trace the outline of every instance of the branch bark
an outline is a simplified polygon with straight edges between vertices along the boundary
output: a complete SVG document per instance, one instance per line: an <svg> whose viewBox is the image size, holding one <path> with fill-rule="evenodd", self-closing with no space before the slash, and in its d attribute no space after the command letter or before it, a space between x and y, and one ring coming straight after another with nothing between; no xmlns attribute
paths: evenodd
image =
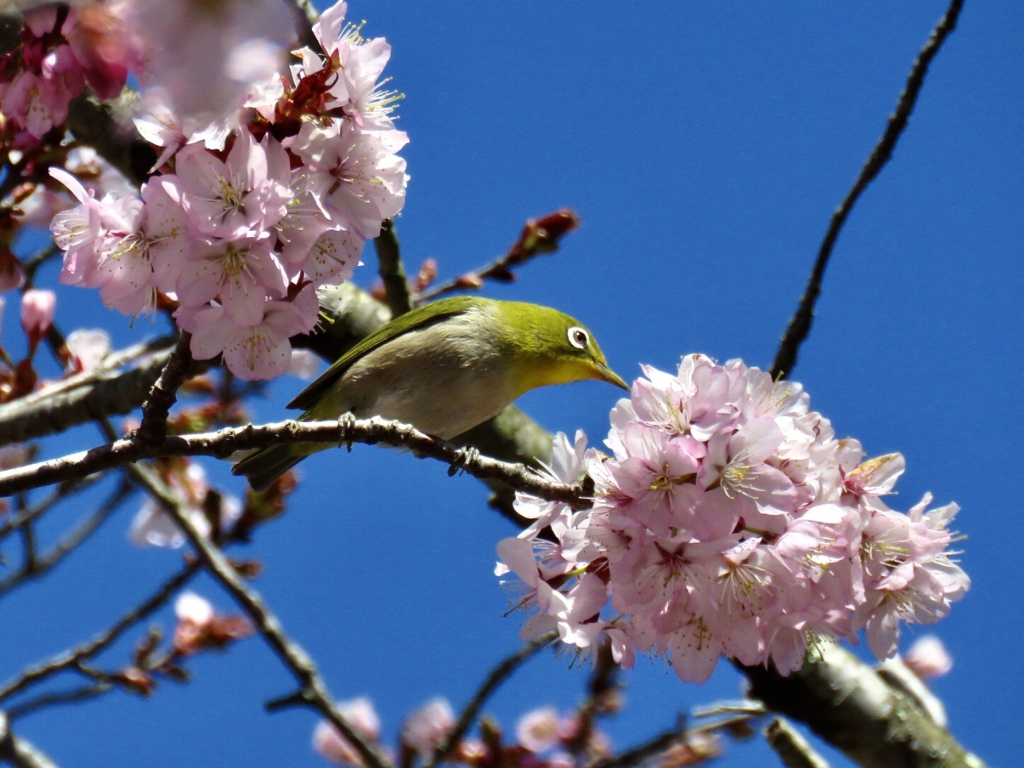
<svg viewBox="0 0 1024 768"><path fill-rule="evenodd" d="M25 441L59 433L101 417L129 414L145 401L169 358L171 339L162 338L134 346L110 356L96 369L71 376L23 398L0 405L0 445Z"/></svg>
<svg viewBox="0 0 1024 768"><path fill-rule="evenodd" d="M46 755L30 743L14 735L10 728L7 716L0 712L0 760L9 763L16 768L57 768L55 763Z"/></svg>
<svg viewBox="0 0 1024 768"><path fill-rule="evenodd" d="M266 642L298 681L303 702L318 709L346 739L360 755L366 768L389 768L388 762L352 728L334 702L313 661L301 646L287 635L277 617L272 613L259 594L248 586L219 549L198 530L187 513L168 490L145 467L135 467L130 470L171 515L212 577L219 582L251 619Z"/></svg>
<svg viewBox="0 0 1024 768"><path fill-rule="evenodd" d="M907 697L886 684L876 671L839 646L830 644L822 647L819 659L809 660L801 671L785 678L762 667L741 667L751 683L750 695L762 701L769 707L806 724L816 733L861 765L877 768L983 768L984 762L957 743L950 733L936 724Z"/></svg>
<svg viewBox="0 0 1024 768"><path fill-rule="evenodd" d="M0 472L0 496L5 496L158 457L206 455L225 458L237 451L287 444L335 443L339 446L352 443L379 444L409 448L419 456L434 458L450 465L449 474L464 472L477 477L501 479L517 490L555 500L579 504L585 501L582 486L561 484L547 480L526 466L501 461L484 456L476 449L462 447L436 439L402 423L378 418L359 420L346 413L340 420L307 422L286 421L268 425L227 428L215 432L181 436L166 436L156 441L147 441L131 436L81 452Z"/></svg>

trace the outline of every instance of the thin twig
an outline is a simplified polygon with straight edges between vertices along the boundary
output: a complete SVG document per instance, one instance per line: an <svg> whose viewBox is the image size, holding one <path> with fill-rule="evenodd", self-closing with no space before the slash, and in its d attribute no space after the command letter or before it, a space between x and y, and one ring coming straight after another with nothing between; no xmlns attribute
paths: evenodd
<svg viewBox="0 0 1024 768"><path fill-rule="evenodd" d="M347 414L338 420L309 422L287 421L269 425L226 428L212 433L166 437L158 442L148 445L129 437L82 452L0 472L0 496L77 478L146 459L168 456L210 455L224 458L237 451L288 443L382 444L410 448L421 458L433 458L449 464L449 474L461 471L479 478L499 478L518 490L552 500L579 504L586 503L582 486L563 484L547 480L524 465L504 462L489 458L470 448L462 448L429 436L408 425L378 418L358 420Z"/></svg>
<svg viewBox="0 0 1024 768"><path fill-rule="evenodd" d="M24 553L23 555L24 569L30 571L34 568L36 557L35 540L34 529L32 523L27 523L19 529L22 539Z"/></svg>
<svg viewBox="0 0 1024 768"><path fill-rule="evenodd" d="M656 736L646 742L615 757L594 762L588 768L628 768L646 763L650 759L677 744L694 750L698 737L713 735L723 731L732 735L749 725L752 721L764 715L763 710L750 711L740 710L737 714L710 722L688 728L684 726L685 720L681 717L679 725ZM717 756L717 752L711 754L703 755L705 759Z"/></svg>
<svg viewBox="0 0 1024 768"><path fill-rule="evenodd" d="M766 741L786 768L829 768L829 764L817 753L807 740L786 721L782 718L774 718L768 725L764 732Z"/></svg>
<svg viewBox="0 0 1024 768"><path fill-rule="evenodd" d="M167 434L167 419L170 409L176 401L177 391L188 376L192 359L190 349L191 334L181 331L176 345L162 372L154 384L149 397L143 405L142 421L138 430L138 439L146 443L156 443Z"/></svg>
<svg viewBox="0 0 1024 768"><path fill-rule="evenodd" d="M94 484L99 478L87 478L59 484L55 490L40 502L19 512L0 524L0 542L22 526L30 523L54 507L60 502L64 501Z"/></svg>
<svg viewBox="0 0 1024 768"><path fill-rule="evenodd" d="M503 660L492 670L471 700L466 705L454 726L435 750L423 768L432 768L447 758L472 726L485 702L514 671L542 649L551 645L558 637L557 632L551 631L531 640L516 652Z"/></svg>
<svg viewBox="0 0 1024 768"><path fill-rule="evenodd" d="M952 0L946 12L933 31L914 62L894 113L890 116L885 130L846 197L832 215L829 227L820 246L816 261L804 293L781 342L770 372L775 379L789 376L796 364L799 349L808 336L812 325L815 305L820 293L824 273L841 230L857 200L890 159L897 142L906 127L915 105L930 64L946 39L955 28L964 0Z"/></svg>
<svg viewBox="0 0 1024 768"><path fill-rule="evenodd" d="M66 556L80 545L108 519L133 492L133 488L127 483L121 483L103 505L91 513L75 528L62 539L45 555L39 556L33 551L33 556L26 559L21 568L0 582L0 598L29 579L39 579L51 570ZM26 525L21 529L27 531L31 528Z"/></svg>
<svg viewBox="0 0 1024 768"><path fill-rule="evenodd" d="M577 764L582 764L586 761L582 757L593 752L596 722L599 717L618 710L619 706L616 695L618 687L618 674L622 668L614 661L610 643L600 643L595 652L594 665L588 684L587 696L577 708L575 718L575 732L565 746L569 753L574 757Z"/></svg>
<svg viewBox="0 0 1024 768"><path fill-rule="evenodd" d="M579 227L579 219L575 212L568 209L562 209L537 219L531 219L526 222L517 241L505 254L486 266L473 270L416 297L415 303L420 304L458 290L479 289L488 279L500 282L512 282L516 278L512 270L527 263L538 255L549 254L558 250L562 237Z"/></svg>
<svg viewBox="0 0 1024 768"><path fill-rule="evenodd" d="M43 694L10 708L7 713L10 720L14 721L41 709L60 705L73 704L92 699L110 692L116 688L110 683L95 683L59 692Z"/></svg>
<svg viewBox="0 0 1024 768"><path fill-rule="evenodd" d="M197 554L208 572L219 582L251 619L265 641L299 682L303 703L315 707L345 738L359 754L367 768L389 768L385 759L352 728L336 705L312 660L303 648L286 634L281 624L257 592L249 587L220 550L201 533L178 501L149 468L143 465L134 465L129 469L170 514Z"/></svg>
<svg viewBox="0 0 1024 768"><path fill-rule="evenodd" d="M63 652L37 665L22 672L20 676L0 688L0 702L62 671L73 668L83 661L96 655L111 645L127 630L146 618L161 607L200 570L201 564L197 560L187 565L180 571L164 582L149 598L127 612L116 622L92 640L77 647Z"/></svg>
<svg viewBox="0 0 1024 768"><path fill-rule="evenodd" d="M613 758L595 761L589 768L624 768L637 765L662 752L685 738L684 723L682 719L676 728L668 730L652 738L646 742Z"/></svg>
<svg viewBox="0 0 1024 768"><path fill-rule="evenodd" d="M22 269L25 276L25 286L30 288L34 281L35 274L40 267L63 253L57 245L52 241L47 244L28 257L22 260Z"/></svg>
<svg viewBox="0 0 1024 768"><path fill-rule="evenodd" d="M401 256L399 244L392 219L386 219L382 224L380 235L374 239L374 245L379 265L378 271L383 283L386 303L390 310L393 319L409 311L412 307L412 298Z"/></svg>

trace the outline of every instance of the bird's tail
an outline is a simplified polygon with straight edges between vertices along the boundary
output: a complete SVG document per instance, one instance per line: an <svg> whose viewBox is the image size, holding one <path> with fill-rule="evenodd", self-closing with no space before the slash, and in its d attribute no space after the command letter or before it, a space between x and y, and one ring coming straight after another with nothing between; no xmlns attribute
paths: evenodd
<svg viewBox="0 0 1024 768"><path fill-rule="evenodd" d="M245 475L254 491L262 491L266 489L281 475L308 455L296 450L295 446L289 445L277 445L252 452L232 467L232 475Z"/></svg>

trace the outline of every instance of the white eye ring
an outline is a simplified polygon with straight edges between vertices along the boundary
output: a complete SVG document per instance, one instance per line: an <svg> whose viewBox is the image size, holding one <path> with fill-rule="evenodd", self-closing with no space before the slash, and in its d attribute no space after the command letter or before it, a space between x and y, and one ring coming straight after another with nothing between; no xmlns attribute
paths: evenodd
<svg viewBox="0 0 1024 768"><path fill-rule="evenodd" d="M586 330L578 326L574 326L569 328L567 333L568 339L571 345L576 348L582 350L586 349L589 343L589 336Z"/></svg>

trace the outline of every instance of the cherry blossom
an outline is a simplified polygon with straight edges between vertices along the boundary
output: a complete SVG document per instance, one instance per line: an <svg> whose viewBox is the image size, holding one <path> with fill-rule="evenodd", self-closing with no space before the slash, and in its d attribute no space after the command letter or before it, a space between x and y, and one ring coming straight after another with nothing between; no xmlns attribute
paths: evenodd
<svg viewBox="0 0 1024 768"><path fill-rule="evenodd" d="M904 654L904 661L907 667L917 675L920 679L925 681L946 675L952 670L953 661L940 638L934 635L925 635L917 639Z"/></svg>
<svg viewBox="0 0 1024 768"><path fill-rule="evenodd" d="M5 74L0 76L0 111L27 135L16 143L28 147L66 119L71 101L83 91L87 83L101 99L111 99L119 94L126 81L129 62L139 61L132 46L132 35L121 28L115 14L97 3L82 9L73 9L64 16L58 15L55 3L25 12L25 26L21 45L9 54Z"/></svg>
<svg viewBox="0 0 1024 768"><path fill-rule="evenodd" d="M340 765L363 766L363 760L353 746L328 721L320 721L315 728L312 742L314 750L327 760ZM381 726L379 717L370 701L363 696L355 699L337 702L337 708L351 728L368 742L375 743L379 736Z"/></svg>
<svg viewBox="0 0 1024 768"><path fill-rule="evenodd" d="M557 628L561 641L587 654L603 634L611 641L614 658L628 667L638 652L664 656L681 679L701 683L711 675L721 657L748 665L771 664L783 674L797 670L815 644L865 634L869 648L881 658L895 654L901 622L931 623L945 615L971 584L949 550L953 537L947 528L958 508L953 504L930 509L930 494L906 513L893 510L883 501L904 469L903 457L896 453L865 461L856 440L837 440L829 420L810 409L808 396L797 383L772 381L768 374L734 360L719 366L702 355L688 355L674 375L648 368L611 412L610 457L587 447L581 433L572 444L561 434L554 439L552 479L572 484L584 464L595 485L593 507L582 510L520 494L515 503L520 514L536 520L520 537L499 543L498 576L516 575L526 592L517 605L537 610L523 628L524 638ZM556 542L537 538L548 527Z"/></svg>
<svg viewBox="0 0 1024 768"><path fill-rule="evenodd" d="M439 697L432 700L411 714L403 724L401 732L401 743L413 749L423 756L429 756L438 745L446 738L456 722L454 711L447 700Z"/></svg>
<svg viewBox="0 0 1024 768"><path fill-rule="evenodd" d="M105 331L100 329L76 329L67 336L65 342L69 355L69 369L73 372L80 372L93 370L100 365L111 349L111 342L109 334Z"/></svg>
<svg viewBox="0 0 1024 768"><path fill-rule="evenodd" d="M250 622L242 616L218 614L210 602L194 592L187 591L180 594L175 602L175 613L177 621L173 636L173 646L176 653L187 656L195 654L206 648L222 648L230 642L250 636L254 632Z"/></svg>
<svg viewBox="0 0 1024 768"><path fill-rule="evenodd" d="M199 463L188 462L182 465L173 465L170 471L164 471L164 481L169 491L180 504L194 525L207 537L213 532L206 503L210 489L204 469ZM132 521L128 535L129 539L134 545L176 549L184 545L185 538L177 524L161 505L147 497ZM242 505L238 499L229 495L218 495L221 529L226 530L242 515Z"/></svg>
<svg viewBox="0 0 1024 768"><path fill-rule="evenodd" d="M187 591L180 594L175 602L175 615L179 622L188 622L200 626L206 626L211 622L215 614L212 604L208 600L193 592Z"/></svg>
<svg viewBox="0 0 1024 768"><path fill-rule="evenodd" d="M225 362L236 375L245 380L274 378L287 371L291 357L290 337L311 329L316 321L315 295L309 288L301 292L308 298L303 302L270 301L263 304L260 316L250 325L239 325L229 314L224 306L216 304L202 307L196 311L183 306L174 314L181 327L192 333L191 352L198 359L209 359L223 353ZM308 306L311 300L314 304L312 313Z"/></svg>
<svg viewBox="0 0 1024 768"><path fill-rule="evenodd" d="M551 706L530 711L524 715L517 721L515 733L519 744L531 752L540 753L553 748L558 742L560 734L559 729L560 724L557 711Z"/></svg>
<svg viewBox="0 0 1024 768"><path fill-rule="evenodd" d="M217 0L210 2L191 0L169 3L158 0L135 0L126 7L128 25L140 38L146 54L144 66L140 74L144 90L159 91L176 114L203 120L215 120L235 115L241 108L253 82L270 77L280 66L284 50L296 40L295 20L283 0Z"/></svg>
<svg viewBox="0 0 1024 768"><path fill-rule="evenodd" d="M287 371L292 336L310 331L317 321L316 288L351 278L366 240L379 234L384 220L401 212L408 180L405 161L396 154L409 141L405 133L394 129L392 112L397 95L383 88L382 73L391 51L383 39L363 39L358 27L344 23L345 2L326 11L314 30L322 52L303 47L286 76L277 64L277 50L290 35L291 16L279 16L280 0L259 0L258 9L237 0L220 0L204 10L201 3L183 2L167 12L153 0L139 0L129 6L112 5L109 29L122 24L129 35L117 61L138 73L148 114L135 118L141 135L162 150L155 171L138 194L104 189L101 196L65 171L56 168L51 175L69 190L79 205L56 214L50 226L56 243L65 253L61 282L99 290L103 303L133 317L178 305L172 316L181 328L192 333L191 351L198 360L222 355L224 364L242 379L271 378ZM188 37L189 46L165 44ZM181 83L200 93L184 93ZM195 67L207 67L198 78Z"/></svg>
<svg viewBox="0 0 1024 768"><path fill-rule="evenodd" d="M190 144L175 155L178 183L185 195L184 201L193 231L202 235L228 240L244 236L256 236L276 224L286 214L286 204L292 195L288 187L290 172L288 156L279 143L268 135L262 143L257 143L251 133L246 131L239 134L226 158L222 161L199 144Z"/></svg>

